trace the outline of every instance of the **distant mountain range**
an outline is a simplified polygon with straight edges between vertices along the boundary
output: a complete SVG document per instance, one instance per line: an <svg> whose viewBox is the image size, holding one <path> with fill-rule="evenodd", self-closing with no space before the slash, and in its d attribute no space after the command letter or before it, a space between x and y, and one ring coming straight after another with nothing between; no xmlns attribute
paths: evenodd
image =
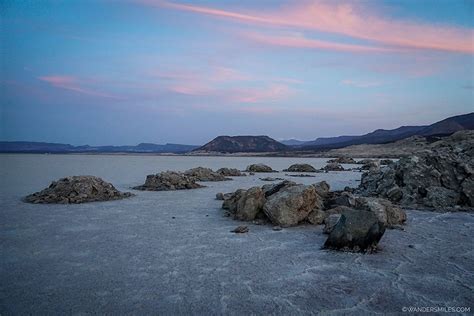
<svg viewBox="0 0 474 316"><path fill-rule="evenodd" d="M368 144L381 144L393 142L417 135L428 137L435 137L446 136L461 130L474 130L474 112L468 114L455 116L443 120L427 126L403 126L392 130L379 129L367 134L352 136L324 137L318 138L312 141L301 141L294 139L286 140L279 142L267 136L219 136L202 146L175 144L167 144L163 145L148 143L144 143L134 146L75 146L67 144L36 142L0 142L0 152L37 153L174 153L179 154L192 152L196 154L217 152L222 153L236 153L241 152L254 153L273 152L322 151L355 145Z"/></svg>
<svg viewBox="0 0 474 316"><path fill-rule="evenodd" d="M16 142L0 142L0 152L7 152L16 153L20 152L29 153L178 153L186 153L198 147L199 146L176 144L168 144L162 145L150 143L141 143L135 146L91 146L87 145L81 146L75 146L67 144L38 142L25 142L20 141Z"/></svg>
<svg viewBox="0 0 474 316"><path fill-rule="evenodd" d="M295 145L290 145L294 148L302 150L319 150L341 148L353 145L364 144L379 144L392 142L416 135L428 137L433 136L446 136L461 130L474 130L474 112L468 114L451 117L427 126L404 126L391 130L379 129L367 134L355 136L321 137L315 140Z"/></svg>
<svg viewBox="0 0 474 316"><path fill-rule="evenodd" d="M226 153L247 152L274 152L290 150L289 147L267 136L219 136L206 144L192 151L195 152L222 152Z"/></svg>

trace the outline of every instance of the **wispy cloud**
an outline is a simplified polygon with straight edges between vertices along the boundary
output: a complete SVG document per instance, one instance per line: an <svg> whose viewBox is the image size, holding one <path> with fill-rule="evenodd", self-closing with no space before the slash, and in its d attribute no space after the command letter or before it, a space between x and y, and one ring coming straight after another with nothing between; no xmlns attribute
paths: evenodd
<svg viewBox="0 0 474 316"><path fill-rule="evenodd" d="M272 12L248 12L226 10L209 7L155 0L136 0L141 4L191 12L235 21L247 24L259 24L271 27L286 27L303 30L311 30L344 35L358 39L367 40L380 44L393 47L402 47L412 49L423 49L474 54L474 30L469 28L430 24L411 21L402 21L384 17L374 12L366 4L361 2L357 3L343 4L331 2L299 2L295 5L288 5ZM318 43L311 43L299 40L279 39L280 41L298 46L319 45L329 48L328 44ZM269 44L275 44L275 41L268 41Z"/></svg>
<svg viewBox="0 0 474 316"><path fill-rule="evenodd" d="M341 84L346 85L347 85L359 88L365 88L376 87L381 85L381 83L376 81L367 81L353 80L347 79L341 81Z"/></svg>
<svg viewBox="0 0 474 316"><path fill-rule="evenodd" d="M76 77L64 75L50 75L48 76L44 76L38 77L38 79L47 83L54 87L72 91L82 94L92 96L100 97L104 98L121 99L120 97L111 94L105 93L87 88L83 87L82 82L85 81Z"/></svg>

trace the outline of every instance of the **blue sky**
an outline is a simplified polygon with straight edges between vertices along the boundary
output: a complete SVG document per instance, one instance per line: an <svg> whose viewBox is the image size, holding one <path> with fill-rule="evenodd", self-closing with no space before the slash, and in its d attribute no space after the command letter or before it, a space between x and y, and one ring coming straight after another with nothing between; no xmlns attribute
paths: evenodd
<svg viewBox="0 0 474 316"><path fill-rule="evenodd" d="M277 139L295 138L307 140L322 136L366 133L378 128L393 128L403 125L427 124L454 115L474 111L474 2L470 1L224 1L171 1L149 0L85 1L3 1L0 9L2 13L1 128L1 139L58 142L76 144L135 144L141 142L202 144L218 135L268 135Z"/></svg>

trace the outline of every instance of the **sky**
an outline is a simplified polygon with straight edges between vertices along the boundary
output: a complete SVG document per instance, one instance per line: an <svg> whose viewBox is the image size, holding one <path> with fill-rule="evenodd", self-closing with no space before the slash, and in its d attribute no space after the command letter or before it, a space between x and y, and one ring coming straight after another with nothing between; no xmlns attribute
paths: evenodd
<svg viewBox="0 0 474 316"><path fill-rule="evenodd" d="M289 139L311 140L318 137L363 134L379 128L391 129L404 125L425 125L455 115L473 112L474 105L474 0L309 1L251 0L201 1L131 0L31 1L5 0L0 2L1 25L0 118L0 140L44 141L84 145L131 145L143 142L162 143L203 144L219 135L267 135L278 140Z"/></svg>

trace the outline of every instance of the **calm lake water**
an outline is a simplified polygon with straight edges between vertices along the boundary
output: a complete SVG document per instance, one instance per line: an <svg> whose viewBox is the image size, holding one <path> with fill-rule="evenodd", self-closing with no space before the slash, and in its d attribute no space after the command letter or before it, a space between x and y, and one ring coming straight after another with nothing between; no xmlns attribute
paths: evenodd
<svg viewBox="0 0 474 316"><path fill-rule="evenodd" d="M101 177L105 180L111 182L118 188L128 188L143 183L146 175L168 170L182 171L199 166L215 169L227 167L245 170L246 166L253 163L264 163L280 171L295 163L309 163L318 169L326 165L327 158L293 158L251 157L207 157L185 156L158 156L136 155L56 155L34 154L0 154L1 188L2 194L25 194L42 189L52 181L62 177L74 175L93 175ZM360 173L344 173L316 174L316 178L293 178L294 181L304 183L313 183L325 179L331 184L342 189L346 185L354 185L354 183L343 183L360 177ZM263 176L284 177L284 173L258 174L253 178L257 179Z"/></svg>

